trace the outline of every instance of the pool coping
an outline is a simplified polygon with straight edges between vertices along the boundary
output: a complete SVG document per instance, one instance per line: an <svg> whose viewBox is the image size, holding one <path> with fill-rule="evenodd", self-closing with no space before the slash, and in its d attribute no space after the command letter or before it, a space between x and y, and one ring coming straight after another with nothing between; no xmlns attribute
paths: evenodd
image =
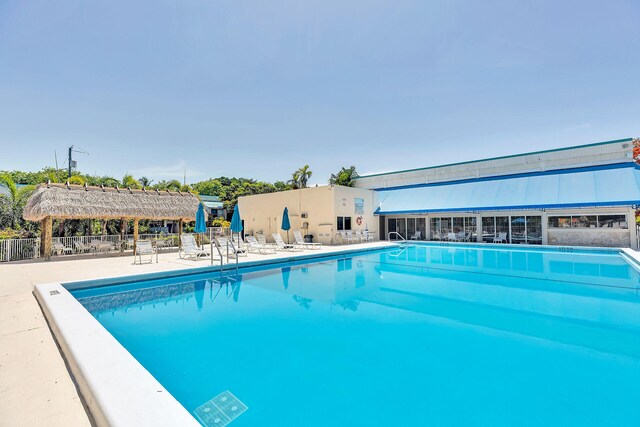
<svg viewBox="0 0 640 427"><path fill-rule="evenodd" d="M90 287L114 285L128 282L185 276L203 273L220 272L220 265L209 266L115 277L106 277L90 280L37 284L33 291L86 407L96 426L137 427L141 425L202 427L195 417L174 398L81 304L69 291ZM298 254L280 258L237 262L237 268L243 268L282 264L288 262L331 257L359 252L368 252L396 246L386 241L371 246L354 248L341 248L320 253ZM224 264L224 271L236 270L236 263Z"/></svg>

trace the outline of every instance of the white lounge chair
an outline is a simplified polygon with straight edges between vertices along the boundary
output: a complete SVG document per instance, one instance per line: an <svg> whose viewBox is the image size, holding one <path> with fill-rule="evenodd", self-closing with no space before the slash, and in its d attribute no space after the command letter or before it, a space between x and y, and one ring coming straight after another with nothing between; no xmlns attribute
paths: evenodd
<svg viewBox="0 0 640 427"><path fill-rule="evenodd" d="M449 232L448 234L447 232L447 240L450 241L455 241L457 240L456 235L457 234L453 232Z"/></svg>
<svg viewBox="0 0 640 427"><path fill-rule="evenodd" d="M140 264L142 264L142 256L150 255L149 263L153 263L153 255L156 254L156 262L157 260L157 249L152 246L152 242L148 240L139 240L136 245L136 252L134 255L134 265L136 262L136 256L138 259Z"/></svg>
<svg viewBox="0 0 640 427"><path fill-rule="evenodd" d="M507 233L505 232L500 232L497 237L494 237L493 242L494 243L507 243Z"/></svg>
<svg viewBox="0 0 640 427"><path fill-rule="evenodd" d="M266 238L267 237L263 234L256 234L255 236L259 244L263 245L264 246L271 246L277 248L277 245L274 243L267 243Z"/></svg>
<svg viewBox="0 0 640 427"><path fill-rule="evenodd" d="M199 257L206 257L210 255L208 251L203 248L198 246L193 235L189 234L182 234L180 238L182 246L179 250L179 258L191 258L196 261Z"/></svg>
<svg viewBox="0 0 640 427"><path fill-rule="evenodd" d="M416 231L410 238L410 240L421 240L421 231Z"/></svg>
<svg viewBox="0 0 640 427"><path fill-rule="evenodd" d="M65 246L63 243L59 242L53 242L53 249L56 254L57 255L73 254L73 248Z"/></svg>
<svg viewBox="0 0 640 427"><path fill-rule="evenodd" d="M303 236L302 235L300 231L294 231L294 238L297 245L301 245L303 248L316 250L321 249L322 245L322 243L310 243L304 242Z"/></svg>
<svg viewBox="0 0 640 427"><path fill-rule="evenodd" d="M278 250L293 251L301 251L305 248L304 247L297 244L289 244L285 243L279 233L273 233L272 236L274 239Z"/></svg>
<svg viewBox="0 0 640 427"><path fill-rule="evenodd" d="M273 254L277 252L275 245L263 244L265 245L259 243L255 236L247 235L245 239L247 243L248 252L263 254Z"/></svg>
<svg viewBox="0 0 640 427"><path fill-rule="evenodd" d="M222 253L228 253L227 258L233 258L241 256L247 256L247 250L238 248L234 243L233 240L226 237L216 237L215 239Z"/></svg>
<svg viewBox="0 0 640 427"><path fill-rule="evenodd" d="M77 254L78 253L85 253L91 250L91 249L90 245L87 245L81 242L77 241L75 242L74 243L74 248Z"/></svg>

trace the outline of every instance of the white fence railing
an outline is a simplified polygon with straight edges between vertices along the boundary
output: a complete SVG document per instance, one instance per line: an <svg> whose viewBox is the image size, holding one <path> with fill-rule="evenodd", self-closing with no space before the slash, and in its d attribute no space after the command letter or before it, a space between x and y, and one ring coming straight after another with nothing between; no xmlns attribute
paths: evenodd
<svg viewBox="0 0 640 427"><path fill-rule="evenodd" d="M52 239L53 244L52 255L56 256L85 253L90 253L132 250L133 234L126 234L123 239L120 235L103 235L56 237ZM0 262L13 261L38 258L40 250L40 238L32 238L28 239L10 239L0 240ZM157 242L158 247L173 248L178 246L179 240L177 233L148 233L139 235L139 240L152 240ZM105 243L99 246L98 242Z"/></svg>
<svg viewBox="0 0 640 427"><path fill-rule="evenodd" d="M36 258L39 256L40 246L40 238L30 238L28 239L10 239L0 240L0 262L11 261L26 259Z"/></svg>

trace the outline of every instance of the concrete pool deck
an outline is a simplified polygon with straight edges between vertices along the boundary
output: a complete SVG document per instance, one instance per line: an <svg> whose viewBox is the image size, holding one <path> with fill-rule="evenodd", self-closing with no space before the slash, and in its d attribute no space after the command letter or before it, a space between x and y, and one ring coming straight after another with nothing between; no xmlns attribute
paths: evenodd
<svg viewBox="0 0 640 427"><path fill-rule="evenodd" d="M0 426L38 425L55 426L91 426L89 418L47 323L33 293L34 286L42 283L67 282L205 267L210 265L209 259L196 261L181 260L176 252L160 253L158 263L133 265L133 256L84 257L80 259L72 257L56 257L50 262L37 261L0 264ZM266 255L252 254L239 260L245 262L285 259L293 257L334 253L393 245L385 241L338 246L328 246L316 251L306 250L302 252L280 252L276 255Z"/></svg>

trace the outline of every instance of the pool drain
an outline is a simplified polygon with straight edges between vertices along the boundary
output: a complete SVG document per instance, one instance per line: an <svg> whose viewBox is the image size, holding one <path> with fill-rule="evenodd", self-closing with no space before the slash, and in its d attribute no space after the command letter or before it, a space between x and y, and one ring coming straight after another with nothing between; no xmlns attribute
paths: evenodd
<svg viewBox="0 0 640 427"><path fill-rule="evenodd" d="M239 400L229 391L225 391L202 405L195 409L195 413L200 422L207 427L222 427L227 425L249 408Z"/></svg>

